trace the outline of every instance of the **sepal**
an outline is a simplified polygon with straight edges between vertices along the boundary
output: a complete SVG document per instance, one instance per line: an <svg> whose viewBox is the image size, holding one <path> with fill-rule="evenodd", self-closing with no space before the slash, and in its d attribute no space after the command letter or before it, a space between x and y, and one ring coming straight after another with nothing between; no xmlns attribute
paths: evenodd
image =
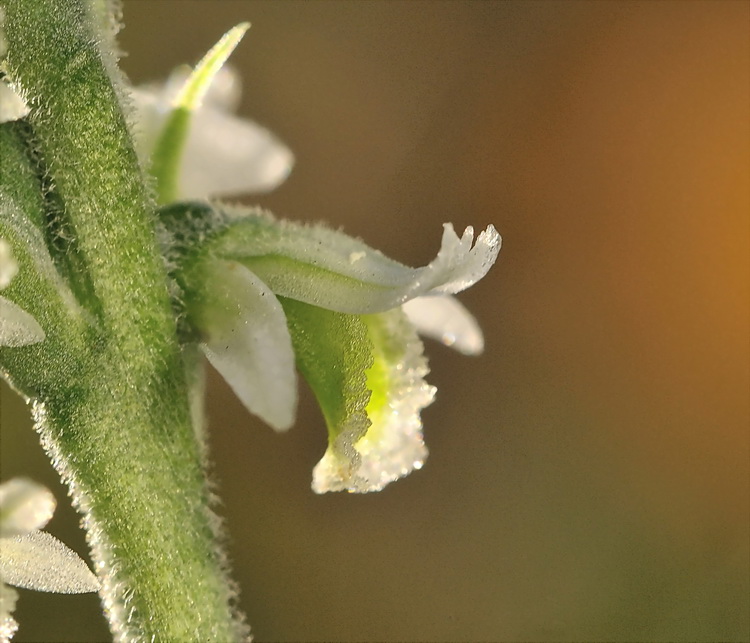
<svg viewBox="0 0 750 643"><path fill-rule="evenodd" d="M210 362L222 375L249 411L257 415L277 430L287 430L294 422L297 400L297 386L293 351L284 313L278 300L271 290L249 270L239 263L219 260L206 260L186 271L183 277L183 289L185 293L188 319L200 333L200 346Z"/></svg>
<svg viewBox="0 0 750 643"><path fill-rule="evenodd" d="M99 582L83 560L73 551L56 538L47 532L36 530L26 534L0 540L0 576L5 583L22 588L40 591L70 594L96 592L99 588Z"/></svg>
<svg viewBox="0 0 750 643"><path fill-rule="evenodd" d="M484 348L484 338L480 327L473 315L453 296L426 296L416 298L405 303L402 307L404 312L420 334L436 340L466 355L478 355L482 353Z"/></svg>
<svg viewBox="0 0 750 643"><path fill-rule="evenodd" d="M444 224L441 246L435 259L423 268L411 268L387 257L358 239L320 225L311 226L278 219L259 209L237 208L220 204L207 205L186 204L164 209L161 219L164 225L165 252L174 253L176 247L181 254L200 251L245 265L278 295L339 312L361 314L382 312L395 308L416 297L456 293L469 287L482 278L496 261L501 245L500 236L492 225L478 235L475 244L473 228L467 227L459 238L450 223Z"/></svg>
<svg viewBox="0 0 750 643"><path fill-rule="evenodd" d="M17 478L0 484L0 599L4 603L0 608L0 634L12 635L14 623L10 615L13 605L16 595L12 590L8 591L4 584L41 591L64 593L82 593L99 591L99 583L84 561L73 551L49 533L39 530L50 520L56 504L53 496L47 489L29 480Z"/></svg>

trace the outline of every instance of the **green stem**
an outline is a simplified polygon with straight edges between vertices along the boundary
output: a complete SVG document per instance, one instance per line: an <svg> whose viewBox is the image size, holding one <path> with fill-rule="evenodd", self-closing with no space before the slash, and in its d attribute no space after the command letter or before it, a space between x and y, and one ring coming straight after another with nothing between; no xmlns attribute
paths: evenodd
<svg viewBox="0 0 750 643"><path fill-rule="evenodd" d="M168 294L166 274L154 234L154 206L146 187L111 80L106 71L83 0L3 0L8 56L4 64L11 81L19 85L32 108L30 118L39 154L52 178L67 233L72 236L66 251L75 255L76 266L86 271L89 287L77 293L90 317L91 339L85 351L76 350L81 337L68 337L69 326L46 327L47 340L33 347L0 350L0 363L15 385L35 397L34 412L41 438L82 514L112 630L117 640L176 641L234 641L247 631L234 609L222 553L216 544L217 520L210 509L200 450L191 422L185 373ZM35 384L29 374L31 355L36 360L53 359L61 367L53 382ZM53 350L72 352L69 362L49 353Z"/></svg>

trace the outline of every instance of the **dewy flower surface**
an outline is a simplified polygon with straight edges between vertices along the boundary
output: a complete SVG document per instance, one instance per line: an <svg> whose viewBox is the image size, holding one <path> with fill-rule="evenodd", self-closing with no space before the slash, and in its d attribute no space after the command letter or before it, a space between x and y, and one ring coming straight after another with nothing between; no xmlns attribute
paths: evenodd
<svg viewBox="0 0 750 643"><path fill-rule="evenodd" d="M483 351L483 334L471 314L452 296L479 281L496 261L501 238L491 225L475 239L471 226L459 237L451 224L445 224L439 252L434 260L422 268L409 268L339 231L277 220L268 214L221 206L182 205L162 211L162 245L176 285L177 298L200 348L249 410L278 430L287 430L295 420L297 400L296 365L315 392L328 426L328 449L314 471L312 487L317 492L340 490L361 492L378 490L422 465L428 453L422 438L421 410L433 401L435 389L423 380L429 369L416 330L470 355ZM238 94L236 78L221 66L248 26L238 25L220 40L191 73L176 71L164 88L141 88L133 92L144 167L151 167L159 184L170 175L176 154L182 153L177 193L185 199L271 189L285 180L293 161L292 154L267 131L226 113ZM192 102L180 98L194 92L202 98ZM190 118L189 130L183 127L179 117ZM176 140L172 151L163 143Z"/></svg>
<svg viewBox="0 0 750 643"><path fill-rule="evenodd" d="M87 566L75 553L50 534L39 530L50 520L56 505L52 495L46 488L25 479L12 479L0 485L0 643L9 641L19 626L11 615L17 600L17 594L9 585L41 591L63 593L85 593L98 591L99 583Z"/></svg>

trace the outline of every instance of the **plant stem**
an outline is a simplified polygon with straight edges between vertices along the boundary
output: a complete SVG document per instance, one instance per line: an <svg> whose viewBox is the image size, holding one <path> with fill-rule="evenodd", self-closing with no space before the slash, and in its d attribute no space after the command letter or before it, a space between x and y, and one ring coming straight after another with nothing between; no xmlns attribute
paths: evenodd
<svg viewBox="0 0 750 643"><path fill-rule="evenodd" d="M35 134L37 150L52 177L67 231L73 235L68 250L87 273L91 289L82 305L91 313L98 343L70 360L70 371L61 373L56 382L33 390L35 419L43 442L70 491L83 519L102 589L101 593L115 639L126 641L234 641L247 632L241 617L235 615L222 553L215 543L219 521L211 512L198 443L191 423L184 367L167 290L167 279L154 234L154 208L133 148L113 84L106 70L86 5L80 0L2 0L8 49L6 68L11 81L19 85L32 109L29 119ZM17 358L8 372L15 385L26 391L23 360ZM50 347L66 345L65 329L46 328ZM45 359L45 341L33 348L36 359Z"/></svg>

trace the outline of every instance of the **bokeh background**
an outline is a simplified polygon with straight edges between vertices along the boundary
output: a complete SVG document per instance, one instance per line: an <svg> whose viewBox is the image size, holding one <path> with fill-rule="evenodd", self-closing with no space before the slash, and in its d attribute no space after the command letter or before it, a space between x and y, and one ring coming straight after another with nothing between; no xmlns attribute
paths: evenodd
<svg viewBox="0 0 750 643"><path fill-rule="evenodd" d="M750 3L744 2L238 2L129 0L125 2L124 68L135 84L164 77L177 63L194 62L229 27L248 18L254 25L231 61L245 79L241 113L271 128L296 151L297 165L287 183L270 195L250 199L294 220L326 220L406 263L420 266L435 255L444 221L481 228L493 222L505 237L500 259L488 278L461 297L485 327L487 348L482 358L464 358L437 344L427 344L438 401L423 414L431 457L423 470L373 496L315 495L309 489L311 471L326 446L322 418L305 388L298 425L279 436L248 414L221 380L211 376L208 405L212 448L242 601L258 641L746 641L750 639L749 496L750 353L749 346ZM49 529L83 553L87 550L74 513L38 445L23 402L2 388L2 478L29 475L52 488L61 503ZM109 637L95 597L43 595L21 591L18 641L101 641Z"/></svg>

